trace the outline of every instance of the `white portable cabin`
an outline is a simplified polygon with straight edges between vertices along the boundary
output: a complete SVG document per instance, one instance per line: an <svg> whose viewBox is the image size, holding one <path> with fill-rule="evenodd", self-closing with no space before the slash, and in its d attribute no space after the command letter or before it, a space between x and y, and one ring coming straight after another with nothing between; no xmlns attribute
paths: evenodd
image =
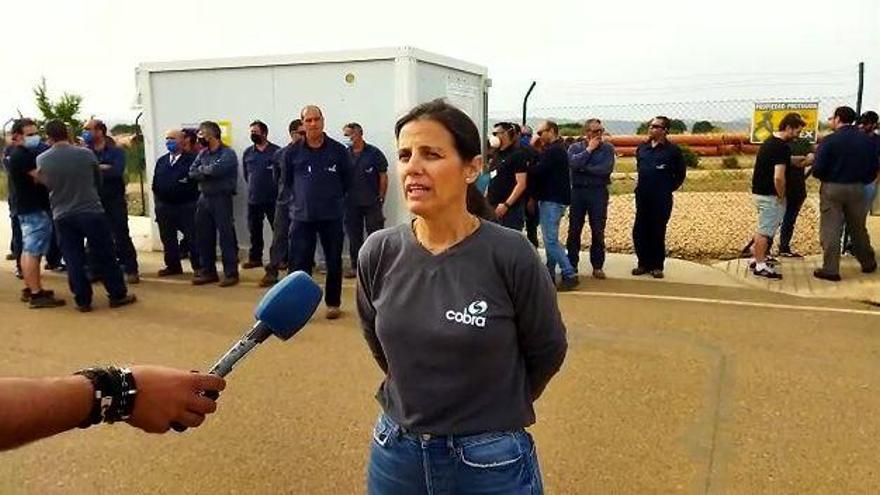
<svg viewBox="0 0 880 495"><path fill-rule="evenodd" d="M282 147L289 142L288 125L305 105L314 104L322 108L325 119L325 133L339 141L345 123L358 121L363 127L366 141L382 150L389 163L389 190L385 205L386 227L406 221L410 217L403 204L396 169L396 150L393 129L396 120L416 104L442 97L463 110L474 120L485 140L487 121L487 92L490 84L485 67L408 47L290 55L148 63L141 64L137 69L138 100L143 110L142 127L144 136L149 192L156 160L165 153L164 133L169 129L196 126L200 121L211 120L219 122L225 138L237 154L240 168L243 150L250 145L248 125L256 119L268 124L270 141ZM239 181L235 204L235 222L240 249L248 246L246 185L239 167ZM154 222L150 241L154 249L162 249L157 228ZM154 218L153 197L149 194L150 216Z"/></svg>

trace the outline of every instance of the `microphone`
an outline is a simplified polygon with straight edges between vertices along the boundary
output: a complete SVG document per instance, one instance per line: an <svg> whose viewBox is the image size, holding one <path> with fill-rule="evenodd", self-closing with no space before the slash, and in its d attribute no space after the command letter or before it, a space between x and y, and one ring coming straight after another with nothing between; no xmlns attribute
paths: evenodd
<svg viewBox="0 0 880 495"><path fill-rule="evenodd" d="M214 364L209 373L224 377L230 373L236 364L258 345L273 335L283 341L289 339L304 327L316 310L323 296L322 290L309 275L302 271L297 271L288 275L266 293L256 307L254 316L257 321L252 328L248 331ZM205 391L204 395L215 400L220 396L216 391ZM177 431L182 431L187 428L175 422L171 427Z"/></svg>

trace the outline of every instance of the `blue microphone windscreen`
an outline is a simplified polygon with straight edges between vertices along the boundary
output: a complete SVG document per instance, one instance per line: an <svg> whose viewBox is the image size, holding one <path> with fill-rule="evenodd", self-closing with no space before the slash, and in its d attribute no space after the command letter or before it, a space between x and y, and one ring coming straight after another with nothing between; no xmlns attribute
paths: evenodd
<svg viewBox="0 0 880 495"><path fill-rule="evenodd" d="M288 275L268 291L255 309L255 318L267 325L278 338L285 340L291 337L306 324L316 310L322 298L322 290L309 275L301 271L297 271Z"/></svg>

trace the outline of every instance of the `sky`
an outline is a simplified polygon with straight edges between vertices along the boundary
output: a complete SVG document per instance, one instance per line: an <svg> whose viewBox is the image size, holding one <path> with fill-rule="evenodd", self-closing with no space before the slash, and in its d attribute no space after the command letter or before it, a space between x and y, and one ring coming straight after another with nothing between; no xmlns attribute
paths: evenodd
<svg viewBox="0 0 880 495"><path fill-rule="evenodd" d="M281 54L397 46L412 46L486 66L491 79L490 115L517 111L531 80L538 82L529 105L536 108L787 97L844 96L856 94L858 61L867 62L866 108L880 107L880 2L873 0L838 0L834 2L743 0L724 3L692 0L591 2L582 0L545 0L541 2L500 2L447 0L434 2L377 0L308 2L263 0L255 2L212 0L166 1L42 0L36 13L32 4L16 2L4 7L0 23L5 43L0 55L0 120L36 113L31 89L45 76L52 96L65 91L83 95L83 118L94 114L110 122L132 120L137 112L132 109L136 93L134 70L141 62Z"/></svg>

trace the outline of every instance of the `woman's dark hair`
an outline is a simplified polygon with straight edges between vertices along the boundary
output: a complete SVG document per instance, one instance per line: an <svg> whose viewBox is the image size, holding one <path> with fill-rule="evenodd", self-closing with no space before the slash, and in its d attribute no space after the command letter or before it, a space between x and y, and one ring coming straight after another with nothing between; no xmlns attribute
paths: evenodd
<svg viewBox="0 0 880 495"><path fill-rule="evenodd" d="M435 100L418 105L398 120L395 126L395 137L399 138L401 130L406 124L418 120L431 120L441 125L452 135L455 149L464 162L469 162L482 152L479 132L475 124L465 113L442 99ZM485 220L495 220L494 211L485 198L474 183L469 183L467 193L467 211Z"/></svg>

